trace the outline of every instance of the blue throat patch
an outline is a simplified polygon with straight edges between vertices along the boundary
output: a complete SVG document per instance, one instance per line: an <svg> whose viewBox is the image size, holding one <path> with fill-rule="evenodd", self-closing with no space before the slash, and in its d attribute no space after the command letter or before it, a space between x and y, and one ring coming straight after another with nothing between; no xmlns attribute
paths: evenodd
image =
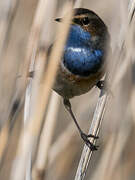
<svg viewBox="0 0 135 180"><path fill-rule="evenodd" d="M70 30L66 44L64 49L63 62L65 67L71 72L76 75L84 76L88 76L92 73L96 73L100 68L102 64L103 51L99 49L93 48L91 37L90 33L82 29L81 26L77 25L72 25L70 29Z"/></svg>

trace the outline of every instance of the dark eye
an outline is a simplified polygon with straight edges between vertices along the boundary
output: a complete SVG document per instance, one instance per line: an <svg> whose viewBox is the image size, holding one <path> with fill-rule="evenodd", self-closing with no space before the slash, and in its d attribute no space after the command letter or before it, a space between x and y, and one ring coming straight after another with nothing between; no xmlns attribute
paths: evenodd
<svg viewBox="0 0 135 180"><path fill-rule="evenodd" d="M90 18L86 17L82 19L82 23L85 25L88 25L89 23L89 19Z"/></svg>

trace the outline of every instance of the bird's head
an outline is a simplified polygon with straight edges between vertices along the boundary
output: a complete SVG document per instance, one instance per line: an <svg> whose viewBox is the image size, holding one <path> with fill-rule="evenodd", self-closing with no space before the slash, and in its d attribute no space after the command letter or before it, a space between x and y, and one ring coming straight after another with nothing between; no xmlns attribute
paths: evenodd
<svg viewBox="0 0 135 180"><path fill-rule="evenodd" d="M107 30L107 28L103 21L102 20L97 14L90 10L82 8L76 8L73 10L73 14L74 14L72 19L71 22L72 25L78 25L82 27L85 31L90 32L91 35L96 36L94 35L99 35L99 36L104 34ZM61 18L54 19L58 22L61 22L62 20L62 18Z"/></svg>

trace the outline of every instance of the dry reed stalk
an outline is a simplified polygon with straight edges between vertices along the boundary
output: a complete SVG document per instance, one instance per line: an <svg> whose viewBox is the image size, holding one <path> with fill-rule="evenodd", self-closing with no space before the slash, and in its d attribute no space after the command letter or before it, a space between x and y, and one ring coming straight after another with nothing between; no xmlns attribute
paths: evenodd
<svg viewBox="0 0 135 180"><path fill-rule="evenodd" d="M54 135L55 125L56 123L58 110L60 101L60 97L53 92L52 93L51 98L50 100L48 109L44 125L41 136L39 144L37 158L36 157L36 162L34 163L33 172L33 180L40 180L44 179L44 176L47 165L48 159L48 154L50 150L50 146L52 141L53 133Z"/></svg>
<svg viewBox="0 0 135 180"><path fill-rule="evenodd" d="M18 10L19 1L17 0L10 1L4 0L6 1L1 1L0 6L2 3L3 7L1 10L0 19L0 33L1 37L0 46L0 52L1 60L5 60L5 56L3 55L7 54L7 48L9 41L9 37L13 21L16 14L17 8ZM20 102L18 109L18 111L13 114L12 109L15 104L14 103L15 98L12 98L14 99L10 100L10 104L8 104L9 102L6 102L5 107L6 110L7 108L6 114L2 120L7 121L3 123L5 124L4 125L1 130L0 135L0 145L1 149L0 154L0 164L1 166L3 161L6 151L7 153L7 147L10 140L11 132L13 126L13 122L15 118L16 120L16 116L22 106L22 99ZM1 76L2 80L4 79L5 75L3 69L0 69ZM10 65L6 65L6 72L9 71L10 71ZM3 96L3 88L1 88L0 91L0 96ZM1 61L2 65L4 64ZM0 67L3 68L3 66ZM10 99L11 99L11 97L9 97ZM9 96L8 94L7 96ZM15 65L16 67L16 64ZM23 100L23 97L22 98ZM2 116L1 117L2 119Z"/></svg>
<svg viewBox="0 0 135 180"><path fill-rule="evenodd" d="M33 108L33 112L30 117L28 125L24 129L21 135L17 156L14 165L11 177L11 179L18 180L19 178L19 180L23 179L25 170L25 165L27 161L28 156L28 152L32 149L36 141L35 141L39 133L41 126L43 117L50 93L51 86L53 85L54 80L62 52L63 46L65 43L68 32L71 16L72 18L72 13L70 13L63 19L63 23L59 26L59 30L57 36L59 40L54 45L54 47L50 56L50 60L48 64L48 67L46 71L45 77L42 81L42 84L38 84L37 89L37 94L35 94L36 100ZM72 3L68 3L67 5L66 3L65 11L67 10L71 12L72 12ZM50 77L50 73L51 71L51 75Z"/></svg>
<svg viewBox="0 0 135 180"><path fill-rule="evenodd" d="M20 59L17 55L18 51L19 48L15 47L15 46L18 42L20 43L19 38L17 24L17 20L16 22L19 13L18 13L21 2L18 0L6 0L4 1L0 1L0 6L3 5L3 7L0 7L0 33L1 37L0 46L0 57L1 61L0 72L0 80L1 84L0 93L1 104L0 109L1 118L0 122L0 126L4 125L3 126L0 133L0 139L3 138L0 141L1 152L0 153L0 166L3 165L3 160L7 154L6 154L8 150L8 145L10 144L11 136L11 131L14 125L18 113L19 113L23 103L24 97L19 101L19 99L16 95L17 90L16 81L19 81L17 75L18 67L20 63ZM16 33L18 34L17 35L13 32L13 28ZM11 36L15 34L15 37ZM12 38L14 42L10 42L12 41ZM14 48L16 48L15 52ZM17 17L16 15L17 12Z"/></svg>
<svg viewBox="0 0 135 180"><path fill-rule="evenodd" d="M13 1L13 2L6 0L0 2L0 11L1 9L0 18L0 33L1 37L0 44L0 56L2 60L3 50L4 52L4 47L7 42L8 37L10 29L10 27L12 24L14 16L15 16L18 5L18 1L16 0ZM4 155L8 142L11 131L10 130L11 125L10 124L10 119L8 119L3 120L4 124L0 132L0 165L3 165L1 164L4 157ZM0 94L2 94L1 90L0 89ZM1 75L2 77L2 74ZM7 122L4 122L5 121Z"/></svg>
<svg viewBox="0 0 135 180"><path fill-rule="evenodd" d="M46 25L48 22L48 20L46 12L48 11L48 7L49 1L47 0L39 0L36 10L35 15L31 29L30 33L27 47L26 56L24 62L23 72L21 80L22 81L20 85L21 93L24 95L27 84L27 81L29 69L31 63L35 61L32 59L36 57L33 56L35 56L38 48L41 32L41 29L42 31L44 21L46 21Z"/></svg>
<svg viewBox="0 0 135 180"><path fill-rule="evenodd" d="M130 23L132 26L132 32L133 30L132 34L134 31L134 34L132 36L133 39L132 40L134 39L135 30L134 26L135 18L135 0L130 0L129 3L129 19ZM130 104L129 104L131 109L132 115L134 121L135 123L135 117L134 104L135 100L134 102L135 98L135 88L133 87L130 100ZM135 58L134 47L134 40L132 46L133 47L132 50L132 59L133 63L135 63L134 56Z"/></svg>
<svg viewBox="0 0 135 180"><path fill-rule="evenodd" d="M9 136L9 123L10 122L6 123L6 126L5 124L0 133L0 141L1 139L0 144L0 165L1 163L4 155L5 149L6 149Z"/></svg>
<svg viewBox="0 0 135 180"><path fill-rule="evenodd" d="M74 8L77 8L81 7L83 3L82 0L76 0L74 3Z"/></svg>
<svg viewBox="0 0 135 180"><path fill-rule="evenodd" d="M48 6L48 1L46 0L40 0L38 3L37 8L35 14L34 20L31 28L31 32L29 38L27 50L25 62L24 67L25 67L24 70L24 74L23 74L26 81L28 74L30 65L31 61L32 63L33 55L35 55L38 47L40 37L41 29L42 29L45 16L46 13L45 13ZM47 22L47 17L46 20Z"/></svg>
<svg viewBox="0 0 135 180"><path fill-rule="evenodd" d="M0 7L0 32L1 37L0 46L0 57L1 61L0 72L0 83L1 81L0 96L1 101L0 110L1 115L0 126L2 127L6 121L7 124L9 123L10 115L13 107L13 102L14 104L12 97L13 93L11 93L15 91L14 89L11 89L11 82L16 83L14 78L17 66L17 62L15 60L14 63L15 63L13 67L10 63L12 61L11 59L12 59L9 54L10 52L9 53L10 35L11 35L14 22L16 13L18 9L19 1L17 0L10 1L10 0L0 1L0 6L2 5L2 7ZM13 74L11 70L13 68L15 71ZM7 79L8 76L11 71L11 76ZM11 60L11 61L7 61L10 59ZM10 58L9 59L8 56L9 55ZM7 85L8 83L9 85L9 86ZM4 125L7 126L9 126L8 125ZM6 93L7 91L7 95Z"/></svg>
<svg viewBox="0 0 135 180"><path fill-rule="evenodd" d="M9 121L6 121L0 132L0 141L1 139L0 144L0 168L2 168L4 164L3 165L4 159L7 154L6 154L8 150L8 146L10 142L12 135L11 137L12 130L14 126L16 120L21 109L22 109L23 103L23 98L22 98L18 107L17 111L15 112L13 116L12 115L12 111L10 116L8 120Z"/></svg>
<svg viewBox="0 0 135 180"><path fill-rule="evenodd" d="M134 109L135 105L135 88L133 88L131 95L131 97L129 106L130 106L133 119L133 120L135 124L135 113Z"/></svg>
<svg viewBox="0 0 135 180"><path fill-rule="evenodd" d="M103 92L105 91L103 89L100 94L100 96L98 100L94 114L91 125L90 124L89 134L94 134L92 135L98 136L98 135L100 128L104 113L105 109L105 105L107 100L107 92ZM89 163L92 155L92 152L89 147L86 146L88 145L85 145L81 156L78 168L76 173L75 180L83 180L85 177L88 166ZM95 143L95 140L92 139L91 142L94 143Z"/></svg>
<svg viewBox="0 0 135 180"><path fill-rule="evenodd" d="M6 41L8 34L9 36L10 27L11 25L16 12L18 4L18 0L8 1L10 0L4 0L6 1L1 1L0 4L0 11L1 9L0 18L0 33L1 37L0 46L0 55L1 57L2 53L5 43L7 43Z"/></svg>
<svg viewBox="0 0 135 180"><path fill-rule="evenodd" d="M42 30L42 34L44 33L47 37L44 39L41 34L42 40L40 42L41 49L36 57L37 58L33 58L29 69L29 73L37 71L41 72L40 73L38 77L35 77L40 80L43 73L43 69L45 69L45 63L42 62L45 62L45 52L44 52L43 51L43 46L45 51L45 45L48 44L49 38L51 36L46 33L51 31L51 27L49 30L50 24L49 19L51 19L54 13L54 12L56 5L56 1L48 1L48 8L46 8L46 11L44 17L46 14L47 19L44 24L45 27L45 31L43 26ZM34 80L33 77L30 77L29 80L26 91L25 105L24 118L24 124L28 123L29 119L31 115L30 114L33 108L32 109L32 104L35 103L31 101L33 101L32 95L34 90L34 86L33 88L32 85ZM30 180L32 175L32 153L34 152L29 152L29 161L28 165L26 169L26 180ZM36 69L35 65L35 61L38 62L39 66L40 67L36 70L34 69ZM39 148L44 149L46 148L40 146ZM51 12L50 10L51 8ZM42 144L44 144L43 142ZM40 85L40 82L39 83Z"/></svg>
<svg viewBox="0 0 135 180"><path fill-rule="evenodd" d="M45 57L46 55L44 51L40 50L39 53L38 52L35 60L33 57L33 62L32 60L29 72L34 72L34 79L33 77L29 77L29 81L27 86L25 99L24 114L24 126L28 126L26 125L30 122L29 121L33 108L33 104L35 99L34 94L35 96L35 92L33 91L37 90L36 87L39 83L40 85L40 80L42 77L43 72L45 67ZM26 171L26 176L25 180L30 180L31 178L31 168L33 148L31 152L29 152L29 160L27 164Z"/></svg>

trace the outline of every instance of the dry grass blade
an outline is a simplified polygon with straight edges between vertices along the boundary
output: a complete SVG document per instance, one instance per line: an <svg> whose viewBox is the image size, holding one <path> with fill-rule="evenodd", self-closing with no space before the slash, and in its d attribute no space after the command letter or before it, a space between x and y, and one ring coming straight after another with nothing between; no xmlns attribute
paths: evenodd
<svg viewBox="0 0 135 180"><path fill-rule="evenodd" d="M94 114L92 121L92 123L90 127L89 134L92 134L96 136L98 135L101 124L101 122L103 118L105 107L105 106L107 99L107 93L106 93L103 91L105 90L101 91L100 97L99 97L96 108ZM79 164L75 178L75 180L83 180L85 176L88 165L92 154L92 151L85 145L83 150ZM95 141L94 140L90 141L93 143L94 142L95 144Z"/></svg>

